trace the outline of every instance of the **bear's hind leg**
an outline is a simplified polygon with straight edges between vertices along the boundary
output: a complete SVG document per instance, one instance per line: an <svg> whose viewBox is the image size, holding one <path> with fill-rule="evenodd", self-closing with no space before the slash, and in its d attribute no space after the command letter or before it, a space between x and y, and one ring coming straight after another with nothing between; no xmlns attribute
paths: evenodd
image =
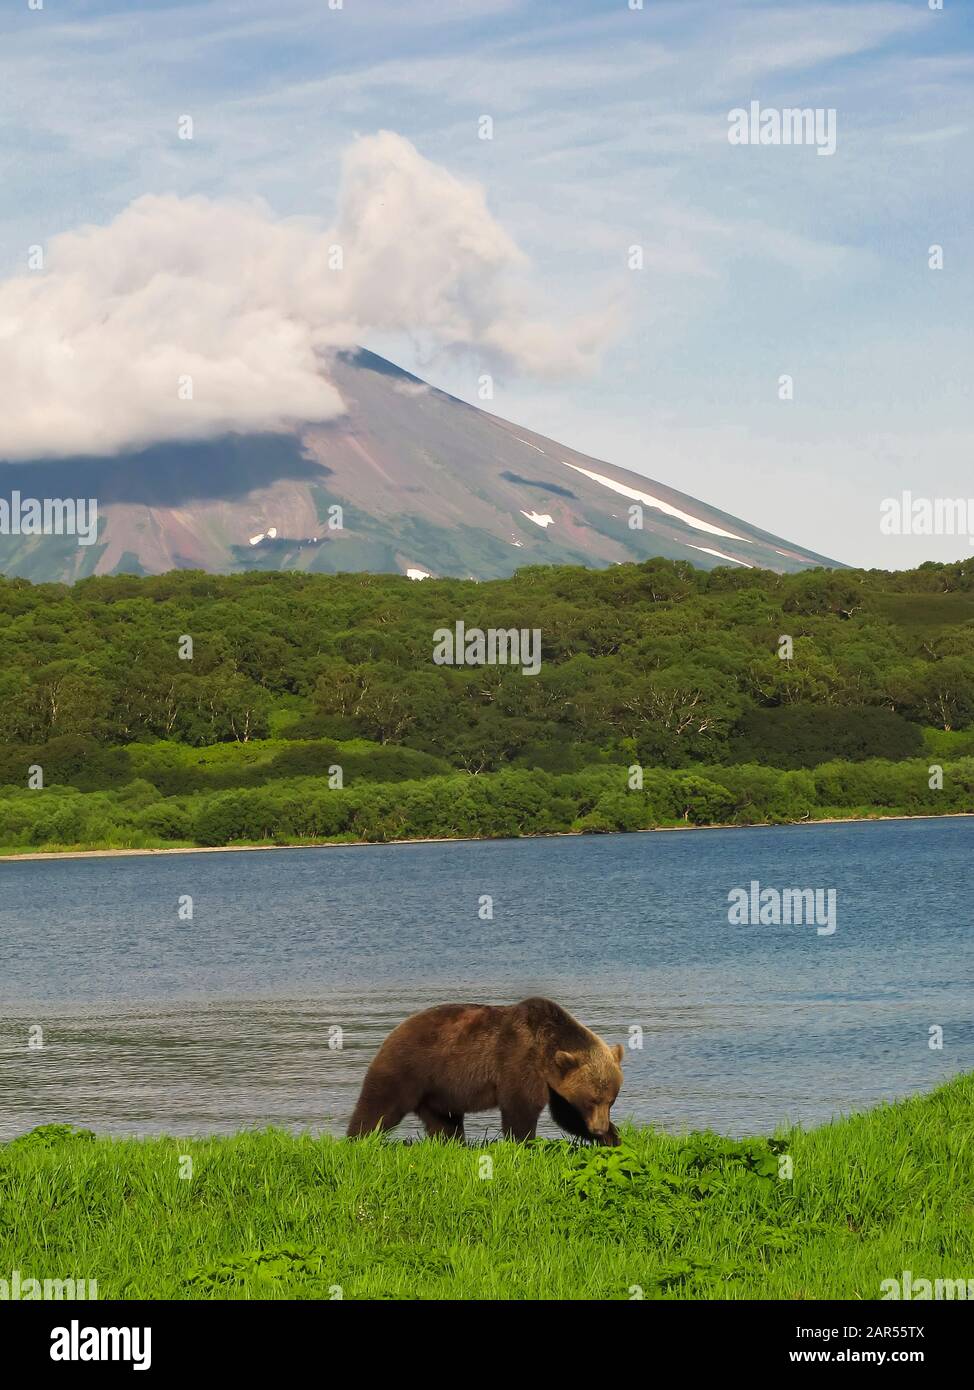
<svg viewBox="0 0 974 1390"><path fill-rule="evenodd" d="M464 1116L460 1114L439 1112L424 1102L417 1107L417 1114L424 1125L428 1136L432 1138L457 1140L461 1143L465 1142L464 1123Z"/></svg>

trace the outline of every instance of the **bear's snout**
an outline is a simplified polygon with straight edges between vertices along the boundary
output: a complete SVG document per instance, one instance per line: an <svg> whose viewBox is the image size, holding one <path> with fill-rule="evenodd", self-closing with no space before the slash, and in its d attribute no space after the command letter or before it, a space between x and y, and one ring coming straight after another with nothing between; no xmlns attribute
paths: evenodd
<svg viewBox="0 0 974 1390"><path fill-rule="evenodd" d="M598 1140L601 1145L609 1147L619 1146L621 1142L619 1135L614 1125L610 1123L607 1130L597 1135Z"/></svg>
<svg viewBox="0 0 974 1390"><path fill-rule="evenodd" d="M587 1117L587 1124L591 1133L600 1139L609 1132L611 1128L611 1123L608 1106L600 1106L593 1109Z"/></svg>

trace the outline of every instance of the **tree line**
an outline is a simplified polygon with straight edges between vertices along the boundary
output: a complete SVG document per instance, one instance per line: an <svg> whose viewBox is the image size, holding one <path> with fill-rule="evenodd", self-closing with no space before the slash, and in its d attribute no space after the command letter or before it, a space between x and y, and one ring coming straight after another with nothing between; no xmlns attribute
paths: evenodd
<svg viewBox="0 0 974 1390"><path fill-rule="evenodd" d="M111 769L105 752L162 741L193 749L275 738L307 741L363 739L378 747L408 749L472 774L517 767L569 773L606 759L676 768L705 763L767 762L782 767L814 766L832 757L902 759L919 755L925 728L964 732L974 722L974 564L926 565L910 572L820 570L794 575L724 569L704 572L682 562L656 560L598 571L569 567L530 567L505 580L477 583L449 579L415 582L389 575L266 573L222 577L189 570L156 577L100 577L67 586L0 578L0 745L6 749L0 780L47 751L63 762ZM543 661L534 677L508 666L448 667L432 663L433 632L461 618L471 627L541 629ZM782 637L789 638L789 659L780 659ZM191 659L179 654L190 637Z"/></svg>

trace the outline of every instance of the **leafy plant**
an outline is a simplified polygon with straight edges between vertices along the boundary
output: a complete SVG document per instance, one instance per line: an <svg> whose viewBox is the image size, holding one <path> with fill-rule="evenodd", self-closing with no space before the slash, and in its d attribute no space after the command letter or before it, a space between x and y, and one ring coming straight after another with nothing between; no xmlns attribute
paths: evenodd
<svg viewBox="0 0 974 1390"><path fill-rule="evenodd" d="M224 1293L234 1286L240 1287L254 1283L266 1286L277 1285L284 1288L296 1282L321 1281L328 1269L334 1266L335 1258L332 1252L283 1246L274 1248L248 1251L196 1270L187 1279L187 1285L195 1294Z"/></svg>
<svg viewBox="0 0 974 1390"><path fill-rule="evenodd" d="M68 1141L93 1141L96 1137L94 1132L88 1129L75 1127L66 1123L49 1123L35 1128L9 1142L7 1148L33 1148L50 1149Z"/></svg>

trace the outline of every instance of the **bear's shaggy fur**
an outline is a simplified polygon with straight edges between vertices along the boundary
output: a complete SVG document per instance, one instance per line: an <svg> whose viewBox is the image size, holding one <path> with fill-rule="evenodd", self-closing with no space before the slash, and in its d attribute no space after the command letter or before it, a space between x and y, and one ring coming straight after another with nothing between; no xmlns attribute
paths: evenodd
<svg viewBox="0 0 974 1390"><path fill-rule="evenodd" d="M395 1127L407 1113L417 1113L430 1136L464 1140L464 1114L500 1107L504 1136L517 1140L533 1139L541 1110L547 1102L554 1122L573 1135L604 1144L618 1144L619 1139L609 1113L622 1084L622 1046L610 1047L553 1001L533 997L515 1005L445 1004L411 1015L387 1037L369 1067L347 1133L352 1137Z"/></svg>

